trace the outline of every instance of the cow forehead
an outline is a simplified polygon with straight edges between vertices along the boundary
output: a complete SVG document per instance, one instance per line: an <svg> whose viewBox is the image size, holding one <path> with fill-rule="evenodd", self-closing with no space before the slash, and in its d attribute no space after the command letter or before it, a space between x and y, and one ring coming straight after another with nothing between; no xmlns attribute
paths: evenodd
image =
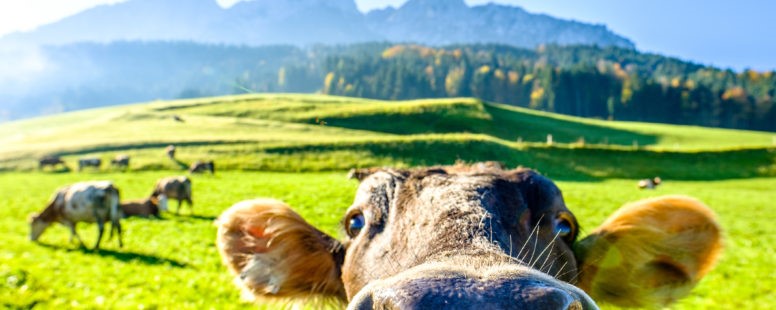
<svg viewBox="0 0 776 310"><path fill-rule="evenodd" d="M456 208L474 208L486 205L503 203L505 190L514 196L508 199L518 199L522 205L523 196L519 193L519 187L532 187L529 198L554 199L560 197L560 192L552 182L527 169L517 169L509 171L493 170L482 172L456 169L452 171L441 168L419 170L380 170L371 174L359 186L354 203L352 208L377 208L386 213L391 209L399 208L403 209L408 204L416 203L437 205L444 207L456 202ZM546 201L545 205L554 205L553 201Z"/></svg>

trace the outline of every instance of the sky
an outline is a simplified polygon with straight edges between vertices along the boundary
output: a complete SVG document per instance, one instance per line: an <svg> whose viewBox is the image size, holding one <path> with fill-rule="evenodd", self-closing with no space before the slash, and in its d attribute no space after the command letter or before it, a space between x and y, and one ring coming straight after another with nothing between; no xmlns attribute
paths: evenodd
<svg viewBox="0 0 776 310"><path fill-rule="evenodd" d="M761 71L776 70L776 21L776 0L652 0L644 1L596 0L465 0L470 5L478 5L493 2L520 6L533 13L542 13L561 18L606 25L611 30L632 40L640 51L652 52L714 66L739 70L749 68ZM42 24L50 23L96 5L120 2L124 0L0 0L0 35L16 31L28 31ZM389 6L399 6L407 0L355 0L359 9L363 11ZM218 0L223 7L237 0Z"/></svg>

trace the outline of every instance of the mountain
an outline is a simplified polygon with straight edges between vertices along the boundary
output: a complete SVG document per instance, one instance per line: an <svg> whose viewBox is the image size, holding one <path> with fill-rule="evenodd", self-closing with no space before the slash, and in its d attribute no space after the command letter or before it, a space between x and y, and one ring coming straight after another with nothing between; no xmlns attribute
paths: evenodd
<svg viewBox="0 0 776 310"><path fill-rule="evenodd" d="M354 0L257 0L240 2L228 8L222 8L213 0L130 0L116 4L99 6L25 33L13 33L0 39L0 43L25 43L37 45L58 45L79 42L104 42L138 40L146 41L167 40L248 45L285 44L297 45L323 44L340 44L373 41L413 42L429 45L438 45L458 43L499 43L531 48L544 43L563 44L585 44L633 48L634 44L627 39L615 34L602 25L593 25L554 18L546 15L529 13L519 7L493 4L469 7L461 0L410 0L400 7L374 11L364 14L357 10Z"/></svg>
<svg viewBox="0 0 776 310"><path fill-rule="evenodd" d="M367 16L370 28L374 31L380 31L388 41L405 42L421 42L431 45L444 45L460 43L495 43L506 44L522 47L533 47L548 43L564 45L575 45L579 44L633 48L634 44L627 39L611 32L603 25L592 25L579 22L558 19L547 15L530 13L519 7L493 4L470 7L462 0L410 0L398 9L390 8L370 12Z"/></svg>

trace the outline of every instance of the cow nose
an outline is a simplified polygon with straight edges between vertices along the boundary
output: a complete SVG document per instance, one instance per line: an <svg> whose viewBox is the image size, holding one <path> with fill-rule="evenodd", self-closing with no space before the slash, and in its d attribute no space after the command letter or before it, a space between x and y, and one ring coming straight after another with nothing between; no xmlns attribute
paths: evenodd
<svg viewBox="0 0 776 310"><path fill-rule="evenodd" d="M598 309L592 299L579 289L568 284L547 277L528 274L518 278L496 279L478 279L463 275L448 275L444 277L405 279L390 279L373 283L364 288L351 300L348 309L521 309L557 309L566 310Z"/></svg>

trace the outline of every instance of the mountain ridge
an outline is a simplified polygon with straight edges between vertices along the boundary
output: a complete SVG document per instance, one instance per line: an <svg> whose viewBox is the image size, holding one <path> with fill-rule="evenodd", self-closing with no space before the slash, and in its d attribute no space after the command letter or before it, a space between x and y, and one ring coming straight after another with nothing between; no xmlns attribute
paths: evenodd
<svg viewBox="0 0 776 310"><path fill-rule="evenodd" d="M410 42L433 45L477 43L496 43L531 48L541 44L582 44L636 48L634 43L603 26L556 18L547 15L530 13L517 6L494 4L469 6L462 0L411 0L396 8L390 7L365 13L359 12L354 0L264 0L242 1L224 9L212 0L185 1L173 0L130 0L125 2L98 6L27 32L16 32L0 37L0 42L39 45L58 45L81 42L109 42L135 40L147 41L164 40L222 44L256 45L289 44L295 45L330 44L345 44L375 41Z"/></svg>

